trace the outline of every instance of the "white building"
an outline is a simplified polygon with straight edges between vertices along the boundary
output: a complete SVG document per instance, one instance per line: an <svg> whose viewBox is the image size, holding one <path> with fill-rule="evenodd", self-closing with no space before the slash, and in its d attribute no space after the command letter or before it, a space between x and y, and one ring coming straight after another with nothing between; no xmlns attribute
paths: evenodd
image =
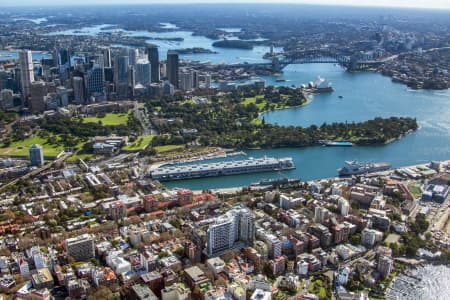
<svg viewBox="0 0 450 300"><path fill-rule="evenodd" d="M271 292L260 290L262 289L256 289L250 298L250 300L271 300Z"/></svg>
<svg viewBox="0 0 450 300"><path fill-rule="evenodd" d="M207 253L209 256L213 256L227 250L234 248L236 242L242 242L246 244L250 244L253 242L255 234L254 217L251 211L246 208L236 208L219 217L214 220L214 223L209 226L208 231Z"/></svg>
<svg viewBox="0 0 450 300"><path fill-rule="evenodd" d="M301 260L297 262L297 274L301 276L307 276L308 272L308 268L309 266L308 262L304 261L305 260Z"/></svg>

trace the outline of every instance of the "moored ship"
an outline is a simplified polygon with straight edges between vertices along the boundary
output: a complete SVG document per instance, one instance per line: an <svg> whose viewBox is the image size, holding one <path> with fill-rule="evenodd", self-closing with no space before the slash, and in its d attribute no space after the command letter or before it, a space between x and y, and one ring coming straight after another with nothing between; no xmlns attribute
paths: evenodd
<svg viewBox="0 0 450 300"><path fill-rule="evenodd" d="M346 176L357 175L375 172L385 171L390 169L391 165L390 164L385 162L373 163L363 163L355 161L345 161L345 166L342 168L338 169L338 172L339 176Z"/></svg>
<svg viewBox="0 0 450 300"><path fill-rule="evenodd" d="M204 164L196 164L160 167L150 173L152 179L162 181L167 181L189 179L208 177L225 176L249 173L276 171L296 169L291 157L283 158L264 157L262 158L253 158L242 160L219 162Z"/></svg>

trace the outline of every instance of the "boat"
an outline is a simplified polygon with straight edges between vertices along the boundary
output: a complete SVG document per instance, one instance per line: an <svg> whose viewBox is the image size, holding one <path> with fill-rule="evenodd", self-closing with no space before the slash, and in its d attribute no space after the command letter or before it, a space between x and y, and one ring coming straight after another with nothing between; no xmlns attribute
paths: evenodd
<svg viewBox="0 0 450 300"><path fill-rule="evenodd" d="M338 98L341 99L344 97L341 95L339 95Z"/></svg>
<svg viewBox="0 0 450 300"><path fill-rule="evenodd" d="M352 142L348 141L336 141L322 140L318 142L324 145L324 146L333 147L351 147L355 145Z"/></svg>
<svg viewBox="0 0 450 300"><path fill-rule="evenodd" d="M391 169L391 164L385 162L373 163L363 163L356 161L345 161L345 166L339 169L338 168L338 172L339 176L346 176L366 174L368 173L385 171Z"/></svg>
<svg viewBox="0 0 450 300"><path fill-rule="evenodd" d="M286 79L276 79L276 82L286 82Z"/></svg>

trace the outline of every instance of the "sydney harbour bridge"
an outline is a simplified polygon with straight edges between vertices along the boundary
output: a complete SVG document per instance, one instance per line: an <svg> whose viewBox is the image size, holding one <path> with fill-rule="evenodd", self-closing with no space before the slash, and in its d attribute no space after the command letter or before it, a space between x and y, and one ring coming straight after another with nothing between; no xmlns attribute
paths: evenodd
<svg viewBox="0 0 450 300"><path fill-rule="evenodd" d="M272 51L264 56L266 57L264 58L271 59L272 62L252 64L243 64L248 67L252 66L266 69L274 73L282 72L285 67L291 64L322 63L335 63L340 65L350 71L356 71L372 69L395 57L377 57L372 54L370 55L363 53L350 54L340 50L332 48L318 48L316 49L307 49L291 50L281 53L275 53Z"/></svg>

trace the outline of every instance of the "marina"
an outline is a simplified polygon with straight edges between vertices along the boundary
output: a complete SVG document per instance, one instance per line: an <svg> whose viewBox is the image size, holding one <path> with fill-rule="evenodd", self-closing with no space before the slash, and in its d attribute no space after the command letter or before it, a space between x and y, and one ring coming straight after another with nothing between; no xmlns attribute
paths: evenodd
<svg viewBox="0 0 450 300"><path fill-rule="evenodd" d="M264 157L262 158L250 158L246 160L241 160L220 162L205 164L194 164L174 166L164 166L153 170L150 174L153 180L166 181L189 179L208 177L226 176L249 173L290 170L296 168L291 157L284 158Z"/></svg>

